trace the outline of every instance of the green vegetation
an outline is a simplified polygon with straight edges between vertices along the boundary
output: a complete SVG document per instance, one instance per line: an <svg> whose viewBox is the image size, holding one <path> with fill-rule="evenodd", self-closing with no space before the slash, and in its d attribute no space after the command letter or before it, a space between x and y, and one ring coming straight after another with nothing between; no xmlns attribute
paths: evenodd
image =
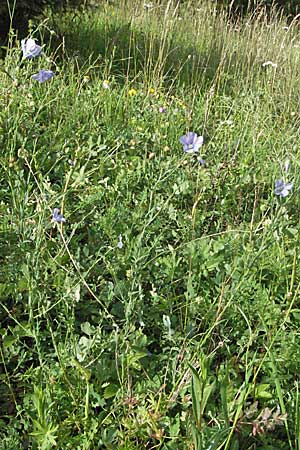
<svg viewBox="0 0 300 450"><path fill-rule="evenodd" d="M228 8L233 12L238 12L245 13L262 8L266 9L268 11L277 8L277 10L281 10L284 14L289 15L296 16L300 11L300 6L298 0L216 0L217 4Z"/></svg>
<svg viewBox="0 0 300 450"><path fill-rule="evenodd" d="M1 325L0 368L0 450L97 449L139 450L146 449L177 450L277 450L300 449L299 372L300 349L299 160L300 32L292 22L288 25L275 14L267 19L261 12L234 25L215 11L213 3L148 5L127 1L118 7L106 4L87 12L59 14L33 27L30 34L43 48L43 56L22 60L20 40L11 34L7 55L0 65L0 312ZM198 156L185 153L179 140L189 130L205 137ZM56 76L42 84L30 77L41 69L52 70ZM274 185L280 179L294 184L285 197L275 194ZM53 209L59 208L67 222L53 221Z"/></svg>
<svg viewBox="0 0 300 450"><path fill-rule="evenodd" d="M86 7L87 0L0 0L0 45L3 45L2 40L6 42L11 26L15 29L22 33L26 33L29 19L36 17L41 14L46 7L56 11L69 9L81 6Z"/></svg>

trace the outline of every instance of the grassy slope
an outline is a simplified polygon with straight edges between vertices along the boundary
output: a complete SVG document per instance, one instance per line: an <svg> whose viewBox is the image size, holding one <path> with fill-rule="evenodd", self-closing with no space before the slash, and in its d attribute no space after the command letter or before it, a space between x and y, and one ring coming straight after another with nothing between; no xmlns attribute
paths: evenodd
<svg viewBox="0 0 300 450"><path fill-rule="evenodd" d="M299 35L293 24L288 27L278 16L267 22L262 13L241 24L230 25L222 15L216 15L210 5L176 8L171 3L149 10L130 2L120 8L105 6L90 12L66 15L39 26L34 37L46 44L43 58L21 62L19 47L14 43L1 67L0 158L1 279L0 294L2 340L1 353L1 411L2 441L0 449L38 448L85 449L272 449L299 448L299 271L298 265L299 217ZM207 161L204 169L193 156L183 154L179 137L189 130L205 135L201 155ZM284 176L295 183L291 194L284 199L274 196L274 181ZM29 77L40 68L53 68L57 77L39 86ZM50 223L52 208L61 207L67 223L57 227ZM284 160L290 159L289 174L284 173ZM261 65L269 60L277 64L277 68ZM117 248L120 233L124 246ZM59 48L51 53L50 43ZM107 78L109 89L102 87Z"/></svg>

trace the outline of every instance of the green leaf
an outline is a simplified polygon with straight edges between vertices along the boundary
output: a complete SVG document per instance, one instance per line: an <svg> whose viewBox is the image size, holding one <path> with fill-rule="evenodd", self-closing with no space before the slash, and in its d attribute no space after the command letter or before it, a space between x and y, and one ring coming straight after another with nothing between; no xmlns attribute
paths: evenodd
<svg viewBox="0 0 300 450"><path fill-rule="evenodd" d="M94 327L90 325L90 323L89 322L85 322L81 324L81 328L82 332L83 332L89 336L92 336L96 331Z"/></svg>
<svg viewBox="0 0 300 450"><path fill-rule="evenodd" d="M273 397L273 395L267 390L271 387L270 386L269 384L260 384L255 387L255 397L259 399L272 399Z"/></svg>
<svg viewBox="0 0 300 450"><path fill-rule="evenodd" d="M115 396L119 389L119 385L115 384L110 384L104 389L104 393L103 395L104 399L108 399Z"/></svg>

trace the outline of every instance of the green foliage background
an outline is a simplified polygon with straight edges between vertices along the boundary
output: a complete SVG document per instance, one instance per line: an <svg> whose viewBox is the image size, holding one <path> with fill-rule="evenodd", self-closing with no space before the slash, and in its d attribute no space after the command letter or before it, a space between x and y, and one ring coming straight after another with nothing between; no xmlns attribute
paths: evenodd
<svg viewBox="0 0 300 450"><path fill-rule="evenodd" d="M257 8L265 8L270 9L275 6L282 9L285 14L289 14L294 15L299 14L300 10L300 5L298 0L215 0L218 4L230 8L233 12L238 11L244 13L255 10Z"/></svg>
<svg viewBox="0 0 300 450"><path fill-rule="evenodd" d="M86 3L85 0L69 0L65 1L57 0L0 0L0 38L5 39L10 27L11 19L12 18L12 26L22 32L26 32L27 24L28 20L33 18L40 14L46 8L52 8L53 10L64 9L72 7L77 7Z"/></svg>
<svg viewBox="0 0 300 450"><path fill-rule="evenodd" d="M0 450L101 450L195 450L300 450L300 388L299 371L300 349L300 220L299 79L300 73L299 28L278 16L257 15L233 24L225 13L215 14L215 3L204 1L148 7L133 0L115 6L107 2L102 8L51 14L48 21L31 23L32 35L44 49L39 58L23 60L18 36L13 35L0 66L0 340ZM205 137L200 154L207 162L204 168L195 155L184 154L179 137L192 130ZM286 199L274 194L274 181L282 178L295 184ZM43 85L35 82L31 75L43 68L54 70L55 76ZM66 218L65 224L54 224L50 217L57 206ZM290 162L288 173L285 168L287 158Z"/></svg>

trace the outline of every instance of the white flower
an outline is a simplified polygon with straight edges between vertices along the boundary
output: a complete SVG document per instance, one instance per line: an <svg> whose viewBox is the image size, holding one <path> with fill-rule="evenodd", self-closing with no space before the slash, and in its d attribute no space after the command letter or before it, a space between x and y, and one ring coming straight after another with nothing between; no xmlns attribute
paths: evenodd
<svg viewBox="0 0 300 450"><path fill-rule="evenodd" d="M26 39L21 40L21 46L23 54L23 58L30 59L31 59L40 55L42 49L41 46L40 46L36 44L34 39L30 38L26 40Z"/></svg>
<svg viewBox="0 0 300 450"><path fill-rule="evenodd" d="M122 235L120 234L118 237L118 242L117 247L120 249L124 248L123 247Z"/></svg>
<svg viewBox="0 0 300 450"><path fill-rule="evenodd" d="M276 69L278 67L277 63L273 63L272 61L267 61L263 63L262 66L262 67L271 66Z"/></svg>

